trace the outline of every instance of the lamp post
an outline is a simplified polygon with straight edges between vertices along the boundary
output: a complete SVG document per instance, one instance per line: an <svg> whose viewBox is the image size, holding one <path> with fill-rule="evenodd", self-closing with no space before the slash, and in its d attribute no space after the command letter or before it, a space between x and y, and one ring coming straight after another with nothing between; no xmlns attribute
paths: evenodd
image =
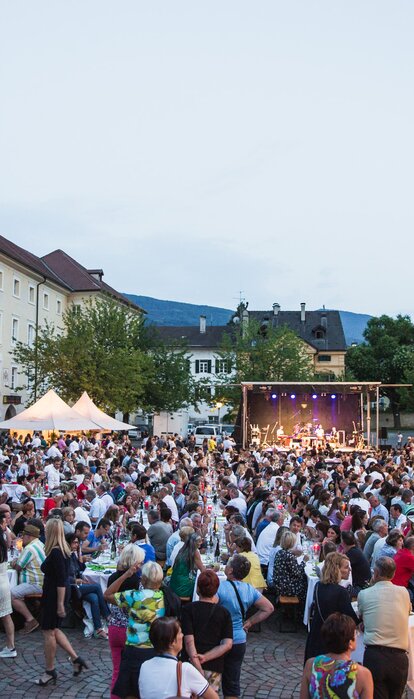
<svg viewBox="0 0 414 699"><path fill-rule="evenodd" d="M220 424L220 410L223 406L224 405L221 401L217 401L216 403L216 407L218 411L218 424Z"/></svg>

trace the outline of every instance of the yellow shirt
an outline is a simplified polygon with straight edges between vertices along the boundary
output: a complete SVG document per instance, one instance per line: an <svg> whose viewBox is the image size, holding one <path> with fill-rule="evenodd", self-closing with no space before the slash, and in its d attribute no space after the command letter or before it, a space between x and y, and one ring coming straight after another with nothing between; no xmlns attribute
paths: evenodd
<svg viewBox="0 0 414 699"><path fill-rule="evenodd" d="M251 584L254 588L258 589L262 589L266 587L266 582L262 574L260 565L260 561L258 555L251 551L249 552L244 552L239 554L247 558L251 564L251 568L249 573L243 580L243 581Z"/></svg>

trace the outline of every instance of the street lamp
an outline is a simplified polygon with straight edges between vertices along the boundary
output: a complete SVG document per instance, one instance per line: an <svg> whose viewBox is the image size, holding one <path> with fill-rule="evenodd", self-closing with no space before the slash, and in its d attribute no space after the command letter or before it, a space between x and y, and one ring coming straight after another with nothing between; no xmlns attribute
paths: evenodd
<svg viewBox="0 0 414 699"><path fill-rule="evenodd" d="M218 411L218 424L220 424L220 409L223 407L224 403L219 401L216 402L216 407Z"/></svg>

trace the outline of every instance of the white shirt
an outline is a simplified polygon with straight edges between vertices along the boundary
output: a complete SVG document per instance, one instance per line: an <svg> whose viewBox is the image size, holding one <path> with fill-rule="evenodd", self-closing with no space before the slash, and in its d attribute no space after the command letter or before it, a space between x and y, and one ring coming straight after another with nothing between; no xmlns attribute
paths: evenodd
<svg viewBox="0 0 414 699"><path fill-rule="evenodd" d="M229 506L236 507L244 518L246 517L247 509L247 505L245 500L243 497L239 496L240 497L233 498L226 504Z"/></svg>
<svg viewBox="0 0 414 699"><path fill-rule="evenodd" d="M169 697L177 696L177 661L170 657L156 657L144 662L141 667L139 677L139 692L142 699L166 699ZM181 697L190 697L193 691L198 697L205 693L209 686L208 682L205 678L194 666L185 661L182 665Z"/></svg>
<svg viewBox="0 0 414 699"><path fill-rule="evenodd" d="M174 522L178 522L179 518L178 509L174 499L171 495L166 495L163 499L163 503L164 501L166 505L171 511L172 515L171 517Z"/></svg>
<svg viewBox="0 0 414 699"><path fill-rule="evenodd" d="M174 547L170 556L170 564L171 568L174 565L177 555L181 549L184 545L184 542L180 540Z"/></svg>
<svg viewBox="0 0 414 699"><path fill-rule="evenodd" d="M349 500L349 508L353 505L357 505L369 515L370 510L371 508L370 503L366 499L356 496Z"/></svg>
<svg viewBox="0 0 414 699"><path fill-rule="evenodd" d="M107 509L104 502L98 497L95 497L90 504L89 517L93 523L97 524L104 515Z"/></svg>
<svg viewBox="0 0 414 699"><path fill-rule="evenodd" d="M55 458L57 457L62 458L62 454L58 447L54 445L52 445L48 450L46 454L48 458Z"/></svg>
<svg viewBox="0 0 414 699"><path fill-rule="evenodd" d="M69 452L72 454L79 450L80 448L79 443L75 440L73 440L69 445Z"/></svg>
<svg viewBox="0 0 414 699"><path fill-rule="evenodd" d="M32 443L32 447L37 448L41 446L41 439L38 437L34 437L32 440L31 445Z"/></svg>
<svg viewBox="0 0 414 699"><path fill-rule="evenodd" d="M104 505L105 507L105 513L114 503L114 501L112 497L107 493L103 494L105 495L99 496L99 498Z"/></svg>
<svg viewBox="0 0 414 699"><path fill-rule="evenodd" d="M270 552L273 546L274 542L279 526L276 522L270 522L260 534L256 544L257 553L259 557L261 565L268 565Z"/></svg>
<svg viewBox="0 0 414 699"><path fill-rule="evenodd" d="M60 486L60 471L56 469L53 464L48 464L44 469L45 474L46 472L49 490L52 490Z"/></svg>
<svg viewBox="0 0 414 699"><path fill-rule="evenodd" d="M91 526L92 526L92 524L88 513L83 508L79 506L74 509L75 515L75 523L81 522L85 522Z"/></svg>

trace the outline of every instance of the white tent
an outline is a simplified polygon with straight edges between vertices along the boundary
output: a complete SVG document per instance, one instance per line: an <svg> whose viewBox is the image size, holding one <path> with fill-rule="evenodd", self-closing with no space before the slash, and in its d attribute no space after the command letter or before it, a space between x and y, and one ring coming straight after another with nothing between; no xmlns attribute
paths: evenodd
<svg viewBox="0 0 414 699"><path fill-rule="evenodd" d="M5 429L27 431L41 430L48 431L60 431L73 432L83 430L99 430L99 426L94 422L69 406L51 389L41 398L36 403L14 417L0 423L0 429Z"/></svg>
<svg viewBox="0 0 414 699"><path fill-rule="evenodd" d="M131 429L134 426L117 420L106 414L96 406L86 391L85 391L72 408L85 417L91 420L103 430L108 431L123 431Z"/></svg>

